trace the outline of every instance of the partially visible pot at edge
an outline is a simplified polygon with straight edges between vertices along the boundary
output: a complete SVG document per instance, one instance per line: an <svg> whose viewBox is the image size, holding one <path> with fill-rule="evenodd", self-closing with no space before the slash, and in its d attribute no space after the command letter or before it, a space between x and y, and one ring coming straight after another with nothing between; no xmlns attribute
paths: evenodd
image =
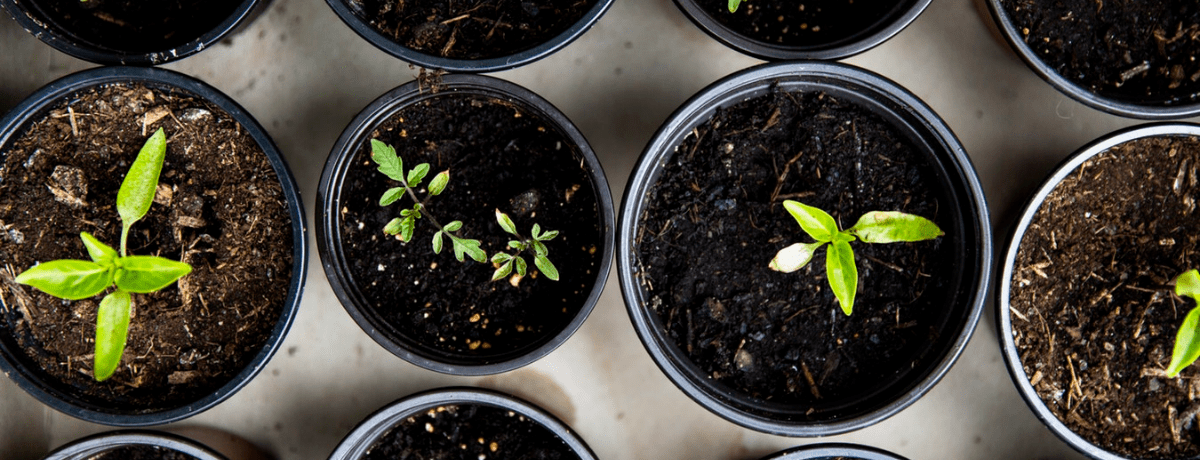
<svg viewBox="0 0 1200 460"><path fill-rule="evenodd" d="M828 443L824 444L814 444L788 449L765 457L761 460L831 460L836 459L859 460L906 460L905 458L877 448L844 443Z"/></svg>

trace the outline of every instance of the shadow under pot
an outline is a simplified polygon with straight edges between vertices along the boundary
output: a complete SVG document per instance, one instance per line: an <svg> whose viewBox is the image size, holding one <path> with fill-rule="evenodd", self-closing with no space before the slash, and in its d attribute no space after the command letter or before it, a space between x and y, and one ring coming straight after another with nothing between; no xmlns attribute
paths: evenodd
<svg viewBox="0 0 1200 460"><path fill-rule="evenodd" d="M1002 350L1009 372L1022 397L1042 422L1069 445L1095 459L1190 459L1200 457L1200 433L1196 419L1198 368L1189 366L1176 378L1166 377L1177 332L1194 303L1173 294L1174 280L1185 271L1200 267L1200 222L1196 218L1195 198L1200 189L1195 167L1200 163L1200 126L1189 124L1154 124L1118 131L1083 147L1057 168L1029 200L1008 243L997 292L997 322Z"/></svg>
<svg viewBox="0 0 1200 460"><path fill-rule="evenodd" d="M261 126L238 104L210 86L185 75L155 68L107 67L71 74L38 90L0 120L0 336L0 368L24 390L55 409L81 419L109 425L140 426L168 423L194 415L228 398L252 379L273 355L292 323L304 282L307 255L300 198L283 158ZM114 276L95 286L99 293L68 301L15 281L33 267L67 258L82 264L119 263ZM165 150L155 192L144 195L145 215L133 224L123 245L123 222L130 198L118 199L118 191L148 138L159 128L165 133ZM143 264L150 255L190 264L191 272L157 290L146 292L128 283L155 274ZM126 319L128 340L116 349L116 370L106 381L95 380L96 351L126 337L115 332L98 341L97 324L117 325ZM118 304L123 291L130 301L122 311ZM104 255L95 245L107 246L114 254ZM93 272L80 268L74 275Z"/></svg>
<svg viewBox="0 0 1200 460"><path fill-rule="evenodd" d="M1061 92L1090 107L1120 116L1147 119L1166 119L1190 117L1200 114L1200 61L1193 58L1200 54L1200 3L1190 0L1166 0L1154 2L1097 2L1093 0L987 0L988 7L1004 38L1030 69Z"/></svg>
<svg viewBox="0 0 1200 460"><path fill-rule="evenodd" d="M382 0L325 0L335 13L354 31L373 45L393 56L420 67L457 72L494 72L521 66L545 57L566 46L587 31L612 4L614 0L584 0L573 2L546 0L491 0L397 2Z"/></svg>
<svg viewBox="0 0 1200 460"><path fill-rule="evenodd" d="M906 460L905 458L880 449L869 447L843 443L828 443L808 445L794 448L779 452L763 458L762 460Z"/></svg>
<svg viewBox="0 0 1200 460"><path fill-rule="evenodd" d="M386 94L367 106L343 132L326 163L318 191L318 249L335 294L360 327L382 346L407 361L438 372L462 375L494 374L522 367L553 351L578 329L599 299L611 264L614 219L610 194L600 164L581 133L552 105L524 88L496 78L471 75L449 75L432 90L413 81ZM386 160L381 150L394 150L396 160Z"/></svg>
<svg viewBox="0 0 1200 460"><path fill-rule="evenodd" d="M984 198L972 166L950 129L915 96L876 74L846 65L809 62L762 65L724 78L693 96L664 123L645 149L629 181L619 225L618 272L625 301L637 333L659 368L684 392L712 412L750 429L790 436L826 436L865 427L898 412L926 393L949 369L966 344L979 317L989 277L991 238ZM945 235L914 243L868 244L844 232L863 229L860 218L872 211L901 211L933 221ZM841 244L819 244L810 263L789 274L771 269L772 261L784 247L822 242L804 231L786 208L791 200L830 213L829 225ZM846 260L832 251L836 248L857 271L852 314L847 316L832 289L827 267L841 260L837 279L846 280Z"/></svg>
<svg viewBox="0 0 1200 460"><path fill-rule="evenodd" d="M597 459L587 445L564 423L549 413L533 404L503 393L481 389L453 387L428 391L403 398L373 413L343 439L330 456L328 460L359 460L390 459L415 453L421 458L532 458L592 460Z"/></svg>
<svg viewBox="0 0 1200 460"><path fill-rule="evenodd" d="M268 6L270 0L169 0L162 2L149 2L133 0L0 0L0 4L22 27L47 44L74 57L104 65L159 65L187 57L215 44L222 38L248 24Z"/></svg>
<svg viewBox="0 0 1200 460"><path fill-rule="evenodd" d="M932 0L909 0L862 2L818 2L806 4L785 0L676 0L676 4L693 23L716 40L744 54L766 60L843 59L868 50L884 42L901 31L917 18ZM738 3L736 11L730 12L731 3Z"/></svg>

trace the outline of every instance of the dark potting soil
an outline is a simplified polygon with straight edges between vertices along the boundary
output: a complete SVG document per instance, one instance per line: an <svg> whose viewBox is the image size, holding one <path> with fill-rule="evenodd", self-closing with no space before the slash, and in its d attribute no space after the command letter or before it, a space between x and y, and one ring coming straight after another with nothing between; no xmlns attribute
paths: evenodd
<svg viewBox="0 0 1200 460"><path fill-rule="evenodd" d="M1116 99L1158 105L1174 105L1200 102L1200 3L1193 0L1123 1L1085 0L1001 0L1004 10L1026 42L1039 58L1065 78L1096 94Z"/></svg>
<svg viewBox="0 0 1200 460"><path fill-rule="evenodd" d="M1178 327L1193 304L1173 295L1172 280L1187 269L1200 267L1200 223L1195 214L1200 185L1196 168L1200 163L1200 137L1149 138L1126 143L1088 160L1053 190L1038 210L1020 244L1012 280L1011 309L1014 340L1031 383L1048 408L1072 430L1095 445L1130 458L1194 458L1200 454L1200 426L1195 418L1200 408L1200 369L1191 366L1175 379L1165 377Z"/></svg>
<svg viewBox="0 0 1200 460"><path fill-rule="evenodd" d="M797 242L812 242L781 204L787 198L826 210L846 229L863 214L872 210L903 211L929 218L953 235L939 207L948 205L937 178L913 143L882 119L859 106L822 93L776 91L718 110L713 118L694 129L667 162L664 171L650 191L637 238L639 276L647 298L671 338L705 374L739 392L774 403L792 405L818 419L826 408L833 408L885 387L893 376L902 376L923 359L944 326L946 306L935 300L944 290L955 262L945 238L915 243L883 244L852 243L859 274L859 289L852 316L846 317L829 288L825 272L826 247L818 250L812 262L790 275L769 270L768 263L780 249Z"/></svg>
<svg viewBox="0 0 1200 460"><path fill-rule="evenodd" d="M79 39L105 49L124 51L135 53L159 52L183 45L198 38L218 25L236 10L243 0L172 0L148 2L139 0L33 0L28 3L40 12L46 19Z"/></svg>
<svg viewBox="0 0 1200 460"><path fill-rule="evenodd" d="M364 460L421 459L425 460L490 459L540 460L566 460L579 458L564 441L542 425L514 411L493 406L476 404L438 406L405 419L377 441L366 453Z"/></svg>
<svg viewBox="0 0 1200 460"><path fill-rule="evenodd" d="M735 13L728 12L728 0L696 0L698 5L717 21L740 34L758 41L773 44L798 47L823 46L851 38L872 28L910 2L905 0L842 0L831 1L757 0L744 0Z"/></svg>
<svg viewBox="0 0 1200 460"><path fill-rule="evenodd" d="M426 0L421 1L389 0L345 0L348 6L377 32L389 37L401 45L424 54L455 59L485 59L509 55L529 49L546 42L568 29L596 4L597 0Z"/></svg>
<svg viewBox="0 0 1200 460"><path fill-rule="evenodd" d="M90 401L149 411L194 401L229 381L262 349L280 315L291 275L292 255L290 218L278 179L261 149L238 123L217 107L184 94L121 84L80 91L27 129L0 154L5 159L0 175L0 267L1 339L23 348L34 366L40 366L64 389ZM69 302L13 282L13 277L34 264L59 259L89 259L79 235L83 230L119 250L121 225L114 200L125 174L150 132L163 127L169 139L157 195L147 215L131 228L127 250L133 255L156 255L190 263L194 272L155 294L135 294L127 347L114 377L98 384L92 377L96 312L100 297Z"/></svg>
<svg viewBox="0 0 1200 460"><path fill-rule="evenodd" d="M89 460L197 460L193 456L171 449L156 446L140 444L124 446L108 450L93 457L89 457Z"/></svg>
<svg viewBox="0 0 1200 460"><path fill-rule="evenodd" d="M440 195L427 199L427 208L442 225L456 220L464 222L459 237L479 239L488 257L507 248L509 237L497 224L495 210L507 213L526 238L535 222L545 231L559 230L559 236L547 242L549 257L561 274L557 282L535 273L531 254L524 254L530 274L514 286L510 280L492 281L493 264L456 260L448 240L440 255L433 252L431 243L436 227L426 218L419 219L410 244L382 233L385 225L414 203L409 196L385 208L378 203L385 190L401 185L378 172L366 141L359 147L341 192L344 252L353 280L377 316L408 340L423 345L429 352L500 360L527 347L538 346L562 330L580 310L595 280L601 256L598 199L580 154L566 136L531 110L496 98L444 92L398 111L371 134L394 147L408 170L423 162L431 164L429 177L448 168L450 183Z"/></svg>

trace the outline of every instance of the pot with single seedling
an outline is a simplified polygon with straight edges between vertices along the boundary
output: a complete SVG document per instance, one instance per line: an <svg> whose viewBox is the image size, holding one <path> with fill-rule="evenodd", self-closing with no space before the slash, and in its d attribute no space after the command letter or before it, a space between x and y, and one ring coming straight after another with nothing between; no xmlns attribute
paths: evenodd
<svg viewBox="0 0 1200 460"><path fill-rule="evenodd" d="M877 448L844 443L824 443L802 446L782 451L763 458L762 460L905 460L903 457Z"/></svg>
<svg viewBox="0 0 1200 460"><path fill-rule="evenodd" d="M686 394L711 411L735 423L764 432L795 436L831 435L867 426L891 415L917 400L943 376L965 345L981 312L991 255L990 233L985 203L972 166L954 135L926 105L898 85L870 72L846 65L811 62L762 65L727 77L702 90L673 114L649 142L630 179L620 221L618 272L625 301L639 337L659 367Z"/></svg>
<svg viewBox="0 0 1200 460"><path fill-rule="evenodd" d="M200 81L170 71L138 68L101 68L70 75L37 91L0 121L0 366L23 390L59 411L97 423L126 426L161 424L188 417L217 404L245 385L264 365L281 342L294 316L303 282L306 255L300 201L288 169L265 131L235 102Z"/></svg>
<svg viewBox="0 0 1200 460"><path fill-rule="evenodd" d="M1195 167L1200 161L1200 125L1176 123L1145 125L1111 133L1080 149L1055 170L1030 199L1011 235L996 293L999 335L1006 364L1021 395L1043 423L1071 446L1095 459L1188 459L1200 456L1196 367L1192 365L1198 354L1196 297L1200 280L1194 269L1200 266L1196 248L1200 241L1195 198L1200 189Z"/></svg>
<svg viewBox="0 0 1200 460"><path fill-rule="evenodd" d="M344 131L327 160L318 191L318 247L327 276L347 312L376 342L401 358L439 372L464 375L490 374L511 370L533 362L558 347L582 324L598 299L606 278L613 247L611 198L599 162L581 134L559 110L526 89L495 78L453 74L431 84L415 80L384 95L366 107Z"/></svg>

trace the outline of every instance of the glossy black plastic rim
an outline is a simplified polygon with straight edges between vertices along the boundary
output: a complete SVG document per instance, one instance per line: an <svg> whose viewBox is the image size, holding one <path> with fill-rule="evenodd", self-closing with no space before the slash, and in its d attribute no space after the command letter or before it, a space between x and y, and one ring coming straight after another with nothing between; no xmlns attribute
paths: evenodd
<svg viewBox="0 0 1200 460"><path fill-rule="evenodd" d="M287 295L278 320L262 350L231 380L212 393L179 407L151 412L126 412L119 408L95 406L45 383L40 371L29 366L22 350L11 350L0 340L0 369L25 391L52 408L77 418L106 425L135 427L162 424L180 420L202 412L223 401L243 387L263 369L282 343L295 318L306 278L308 262L307 231L301 198L295 181L282 155L268 134L249 113L232 99L205 83L192 77L165 69L134 67L101 67L71 74L42 87L24 100L0 120L0 150L25 130L25 126L46 113L52 106L70 99L72 94L90 87L118 83L143 83L156 87L179 90L216 104L242 125L263 150L279 180L286 200L291 223L293 252L292 274Z"/></svg>
<svg viewBox="0 0 1200 460"><path fill-rule="evenodd" d="M550 413L531 403L501 392L465 387L451 387L423 392L403 398L384 407L363 420L344 438L330 455L328 460L360 460L380 437L388 433L394 425L412 415L438 406L456 404L475 404L492 406L510 410L523 415L545 427L566 443L581 460L596 460L596 456L581 438L577 436L571 428Z"/></svg>
<svg viewBox="0 0 1200 460"><path fill-rule="evenodd" d="M1200 102L1195 102L1177 105L1150 105L1134 103L1101 96L1065 78L1041 59L1034 50L1027 45L998 0L986 0L988 8L1004 39L1029 68L1060 92L1085 105L1117 116L1151 120L1161 120L1190 117L1200 115Z"/></svg>
<svg viewBox="0 0 1200 460"><path fill-rule="evenodd" d="M396 88L378 98L361 111L343 132L333 147L321 175L316 205L316 230L318 251L324 270L336 296L348 313L363 330L380 345L400 358L424 368L451 375L486 375L510 371L531 363L547 355L568 340L587 318L599 300L610 270L614 248L614 208L606 177L594 152L582 134L564 114L543 98L518 85L492 77L468 74L443 76L444 87L436 93L421 89L419 82L413 81ZM601 259L589 294L577 315L562 330L539 345L501 358L485 358L436 356L413 347L403 338L390 334L387 324L377 324L373 316L362 311L370 308L348 273L348 263L341 249L341 210L340 197L348 165L360 145L364 145L373 129L403 107L425 99L449 93L482 94L517 103L557 126L564 135L578 146L580 154L584 159L597 196L598 218L602 248Z"/></svg>
<svg viewBox="0 0 1200 460"><path fill-rule="evenodd" d="M827 443L808 445L789 449L766 457L761 460L827 460L840 457L863 460L907 460L903 457L877 448L844 443Z"/></svg>
<svg viewBox="0 0 1200 460"><path fill-rule="evenodd" d="M326 0L327 4L345 24L361 37L382 51L416 66L453 72L478 73L496 72L513 68L534 62L556 52L584 34L611 6L614 0L600 0L577 21L561 33L552 38L529 49L504 56L482 59L462 59L448 58L422 53L402 45L392 38L380 33L351 10L346 4L346 0Z"/></svg>
<svg viewBox="0 0 1200 460"><path fill-rule="evenodd" d="M149 430L122 430L98 434L79 439L57 449L48 454L43 460L88 460L99 454L114 448L133 445L143 445L168 449L192 456L199 460L228 460L224 456L203 444L185 437L169 433Z"/></svg>
<svg viewBox="0 0 1200 460"><path fill-rule="evenodd" d="M1125 457L1114 454L1091 443L1072 431L1053 414L1037 394L1024 370L1013 337L1012 320L1009 312L1011 308L1012 276L1020 243L1035 215L1048 195L1067 177L1086 161L1118 145L1142 138L1166 136L1200 136L1200 125L1188 123L1152 123L1122 129L1101 137L1082 147L1065 160L1051 172L1039 188L1032 194L1022 209L1020 217L1008 238L997 278L998 286L995 292L996 317L997 332L1002 354L1010 376L1019 393L1034 414L1057 436L1073 448L1091 458L1099 460L1129 460Z"/></svg>
<svg viewBox="0 0 1200 460"><path fill-rule="evenodd" d="M828 60L838 60L861 53L881 44L900 32L918 17L931 2L931 0L908 0L908 5L891 14L862 32L851 37L820 46L786 46L752 39L733 30L715 19L700 7L695 0L674 0L679 9L699 28L719 42L746 55L765 60L803 60L807 59Z"/></svg>
<svg viewBox="0 0 1200 460"><path fill-rule="evenodd" d="M0 6L27 31L45 43L73 57L103 65L124 65L147 66L159 65L187 57L215 44L228 34L247 24L269 4L270 0L245 0L224 20L209 30L189 42L175 47L148 53L120 51L78 39L44 18L35 18L33 10L23 5L32 0L0 0Z"/></svg>
<svg viewBox="0 0 1200 460"><path fill-rule="evenodd" d="M926 105L902 87L879 75L845 64L810 61L765 64L733 74L700 91L673 113L657 131L638 160L627 184L618 225L617 270L624 301L638 336L654 361L672 382L691 398L713 413L744 427L772 434L791 436L827 436L863 428L889 417L910 405L930 390L952 366L964 349L980 317L990 281L992 258L992 239L988 212L982 189L971 163L960 143L943 121ZM788 420L780 411L765 415L748 410L764 411L761 403L713 383L699 372L662 332L654 313L644 306L643 293L634 273L637 267L635 242L645 193L656 179L664 159L693 127L708 118L717 107L743 100L774 84L785 85L791 82L810 88L837 91L844 97L856 87L862 102L901 107L904 112L895 114L918 124L938 146L928 146L948 176L945 182L958 189L955 196L960 201L964 232L969 242L962 242L962 253L973 258L964 267L963 296L970 299L956 306L961 314L961 326L946 328L955 335L947 342L941 358L907 389L893 391L901 394L889 403L838 420L804 421Z"/></svg>

